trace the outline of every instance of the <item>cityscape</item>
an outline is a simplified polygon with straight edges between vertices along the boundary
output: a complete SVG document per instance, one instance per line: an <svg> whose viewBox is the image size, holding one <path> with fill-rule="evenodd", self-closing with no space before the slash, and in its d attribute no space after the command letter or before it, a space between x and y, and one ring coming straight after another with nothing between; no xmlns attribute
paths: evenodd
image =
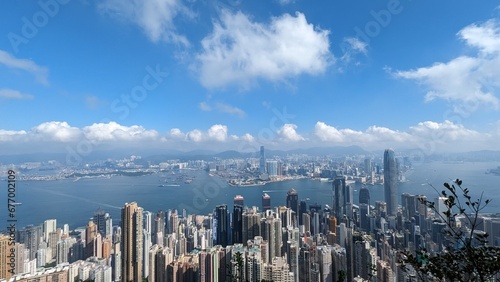
<svg viewBox="0 0 500 282"><path fill-rule="evenodd" d="M415 165L410 158L387 148L380 157L361 156L330 158L292 155L288 157L267 156L263 145L256 157L245 159L224 159L180 161L174 160L151 164L138 155L113 161L109 160L70 169L60 166L56 160L43 163L29 162L17 166L17 172L9 170L9 175L19 174L16 181L53 182L69 179L74 183L83 179L107 179L115 177L142 178L154 174L160 174L159 188L185 189L199 181L188 172L196 170L203 174L224 180L235 195L231 203L220 202L207 214L195 214L185 209L145 210L139 202L122 203L119 217L112 217L103 207L96 210L86 225L72 229L69 224L48 218L38 225L17 226L12 223L0 238L2 265L2 281L107 281L416 281L419 277L415 270L402 268L402 250L413 252L423 247L436 254L444 251L448 239L443 230L447 229L445 197L436 192L431 195L400 193L398 187ZM328 184L331 194L324 204L313 203L290 187L281 206L273 204L276 200L267 193L262 194L258 203L251 203L238 193L245 189L303 178ZM480 214L481 231L489 234L487 246L500 245L500 217L496 214ZM383 186L382 201L373 200L374 186ZM454 218L465 230L470 229L465 215ZM18 203L12 211L21 210L26 203ZM353 191L361 186L356 198ZM36 174L41 172L45 173L44 178ZM484 173L495 173L493 169ZM434 204L431 209L428 200Z"/></svg>
<svg viewBox="0 0 500 282"><path fill-rule="evenodd" d="M464 1L358 0L354 1L256 0L39 0L35 1L0 1L0 200L0 282L346 282L397 282L500 281L500 7L498 0Z"/></svg>

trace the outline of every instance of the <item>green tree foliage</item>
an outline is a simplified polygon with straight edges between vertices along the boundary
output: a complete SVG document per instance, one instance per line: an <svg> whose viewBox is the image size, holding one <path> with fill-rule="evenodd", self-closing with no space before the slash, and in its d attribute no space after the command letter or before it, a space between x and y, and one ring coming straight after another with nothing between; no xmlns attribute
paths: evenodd
<svg viewBox="0 0 500 282"><path fill-rule="evenodd" d="M492 281L492 278L500 273L500 248L488 246L488 234L477 228L480 223L480 212L489 204L490 200L484 200L482 195L474 201L469 193L469 188L462 188L462 181L458 179L451 183L444 183L444 189L441 193L446 209L442 214L438 213L434 203L429 201L422 201L425 205L436 212L436 213L446 225L443 231L445 236L444 251L437 253L431 253L427 248L422 248L415 253L411 253L407 250L402 252L402 267L406 270L413 268L423 281ZM462 226L456 224L456 217L463 217Z"/></svg>

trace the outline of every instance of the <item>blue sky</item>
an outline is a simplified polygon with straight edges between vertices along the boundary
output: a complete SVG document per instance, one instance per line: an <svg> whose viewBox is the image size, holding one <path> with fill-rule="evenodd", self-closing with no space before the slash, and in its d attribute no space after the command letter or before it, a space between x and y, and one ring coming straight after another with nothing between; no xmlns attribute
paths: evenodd
<svg viewBox="0 0 500 282"><path fill-rule="evenodd" d="M319 146L358 145L368 150L419 148L426 153L442 150L460 151L486 149L499 149L497 141L500 136L500 7L497 1L329 1L277 0L271 1L219 0L171 0L127 1L42 0L0 3L0 118L0 155L22 151L79 151L83 154L96 148L145 146L161 149L253 150L262 144L269 148L282 149Z"/></svg>

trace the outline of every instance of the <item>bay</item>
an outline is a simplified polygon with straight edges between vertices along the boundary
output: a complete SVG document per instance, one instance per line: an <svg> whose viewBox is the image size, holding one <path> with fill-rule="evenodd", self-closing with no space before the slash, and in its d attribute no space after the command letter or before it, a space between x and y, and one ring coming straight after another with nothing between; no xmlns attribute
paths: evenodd
<svg viewBox="0 0 500 282"><path fill-rule="evenodd" d="M187 174L194 180L188 184L183 181L168 180L175 175L156 174L143 176L117 176L109 178L83 178L77 181L72 179L45 181L18 181L16 201L23 203L16 207L16 225L18 229L29 224L37 225L48 219L57 219L57 225L69 224L71 229L86 225L96 211L100 208L111 214L115 226L120 220L120 210L124 204L135 201L146 210L154 213L159 210L176 209L180 212L185 208L188 213L205 214L211 213L216 205L227 204L229 210L232 210L234 196L243 195L245 205L261 207L261 198L264 192L271 196L271 206L286 205L286 192L293 188L297 190L300 199L307 199L309 204L314 203L333 206L332 183L315 181L310 179L299 179L268 183L262 186L235 187L227 185L226 179L216 176L211 176L203 171L183 170L178 173ZM432 162L422 164L405 173L408 182L398 183L398 202L402 193L423 194L430 200L434 199L442 189L442 184L458 178L462 179L465 187L470 189L474 199L484 193L483 197L493 200L482 212L489 213L500 213L500 176L485 174L486 170L498 167L500 162L472 162L454 163ZM371 203L383 200L383 185L368 185L371 195ZM8 225L8 212L5 204L4 211L0 213L0 224L5 224L5 229L0 225L0 230L5 230ZM361 184L354 184L354 200L357 205ZM165 186L175 184L180 186Z"/></svg>

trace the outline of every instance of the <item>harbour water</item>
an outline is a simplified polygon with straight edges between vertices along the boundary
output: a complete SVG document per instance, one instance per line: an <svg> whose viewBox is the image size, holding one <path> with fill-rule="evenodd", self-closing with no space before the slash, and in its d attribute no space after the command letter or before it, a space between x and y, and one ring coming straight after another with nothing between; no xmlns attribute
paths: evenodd
<svg viewBox="0 0 500 282"><path fill-rule="evenodd" d="M232 211L234 195L242 195L246 206L261 206L262 193L268 193L271 197L271 206L285 205L286 193L292 188L296 188L300 199L308 199L308 203L328 204L332 207L332 183L315 181L310 179L300 179L269 183L262 186L234 187L227 184L227 179L210 175L203 171L182 170L194 179L191 183L178 182L173 185L165 185L167 179L164 174L157 174L131 177L123 176L88 178L45 181L18 181L16 201L23 204L16 206L17 229L32 223L37 225L48 219L57 219L57 225L69 224L71 229L86 225L97 209L101 208L111 215L115 224L119 224L121 207L126 203L135 201L146 210L152 212L169 209L186 209L188 213L205 214L212 212L216 205L227 204ZM469 188L473 196L477 198L483 191L484 197L493 200L483 212L488 213L500 213L500 176L484 173L489 169L499 166L499 162L453 163L434 162L420 165L406 173L407 182L399 183L397 193L424 194L430 199L437 197L443 183L458 178L462 179L465 187ZM371 203L383 200L383 185L367 185L371 194ZM8 213L6 207L0 214L0 224L7 226ZM356 205L361 184L354 184L354 198ZM0 225L0 230L7 229Z"/></svg>

